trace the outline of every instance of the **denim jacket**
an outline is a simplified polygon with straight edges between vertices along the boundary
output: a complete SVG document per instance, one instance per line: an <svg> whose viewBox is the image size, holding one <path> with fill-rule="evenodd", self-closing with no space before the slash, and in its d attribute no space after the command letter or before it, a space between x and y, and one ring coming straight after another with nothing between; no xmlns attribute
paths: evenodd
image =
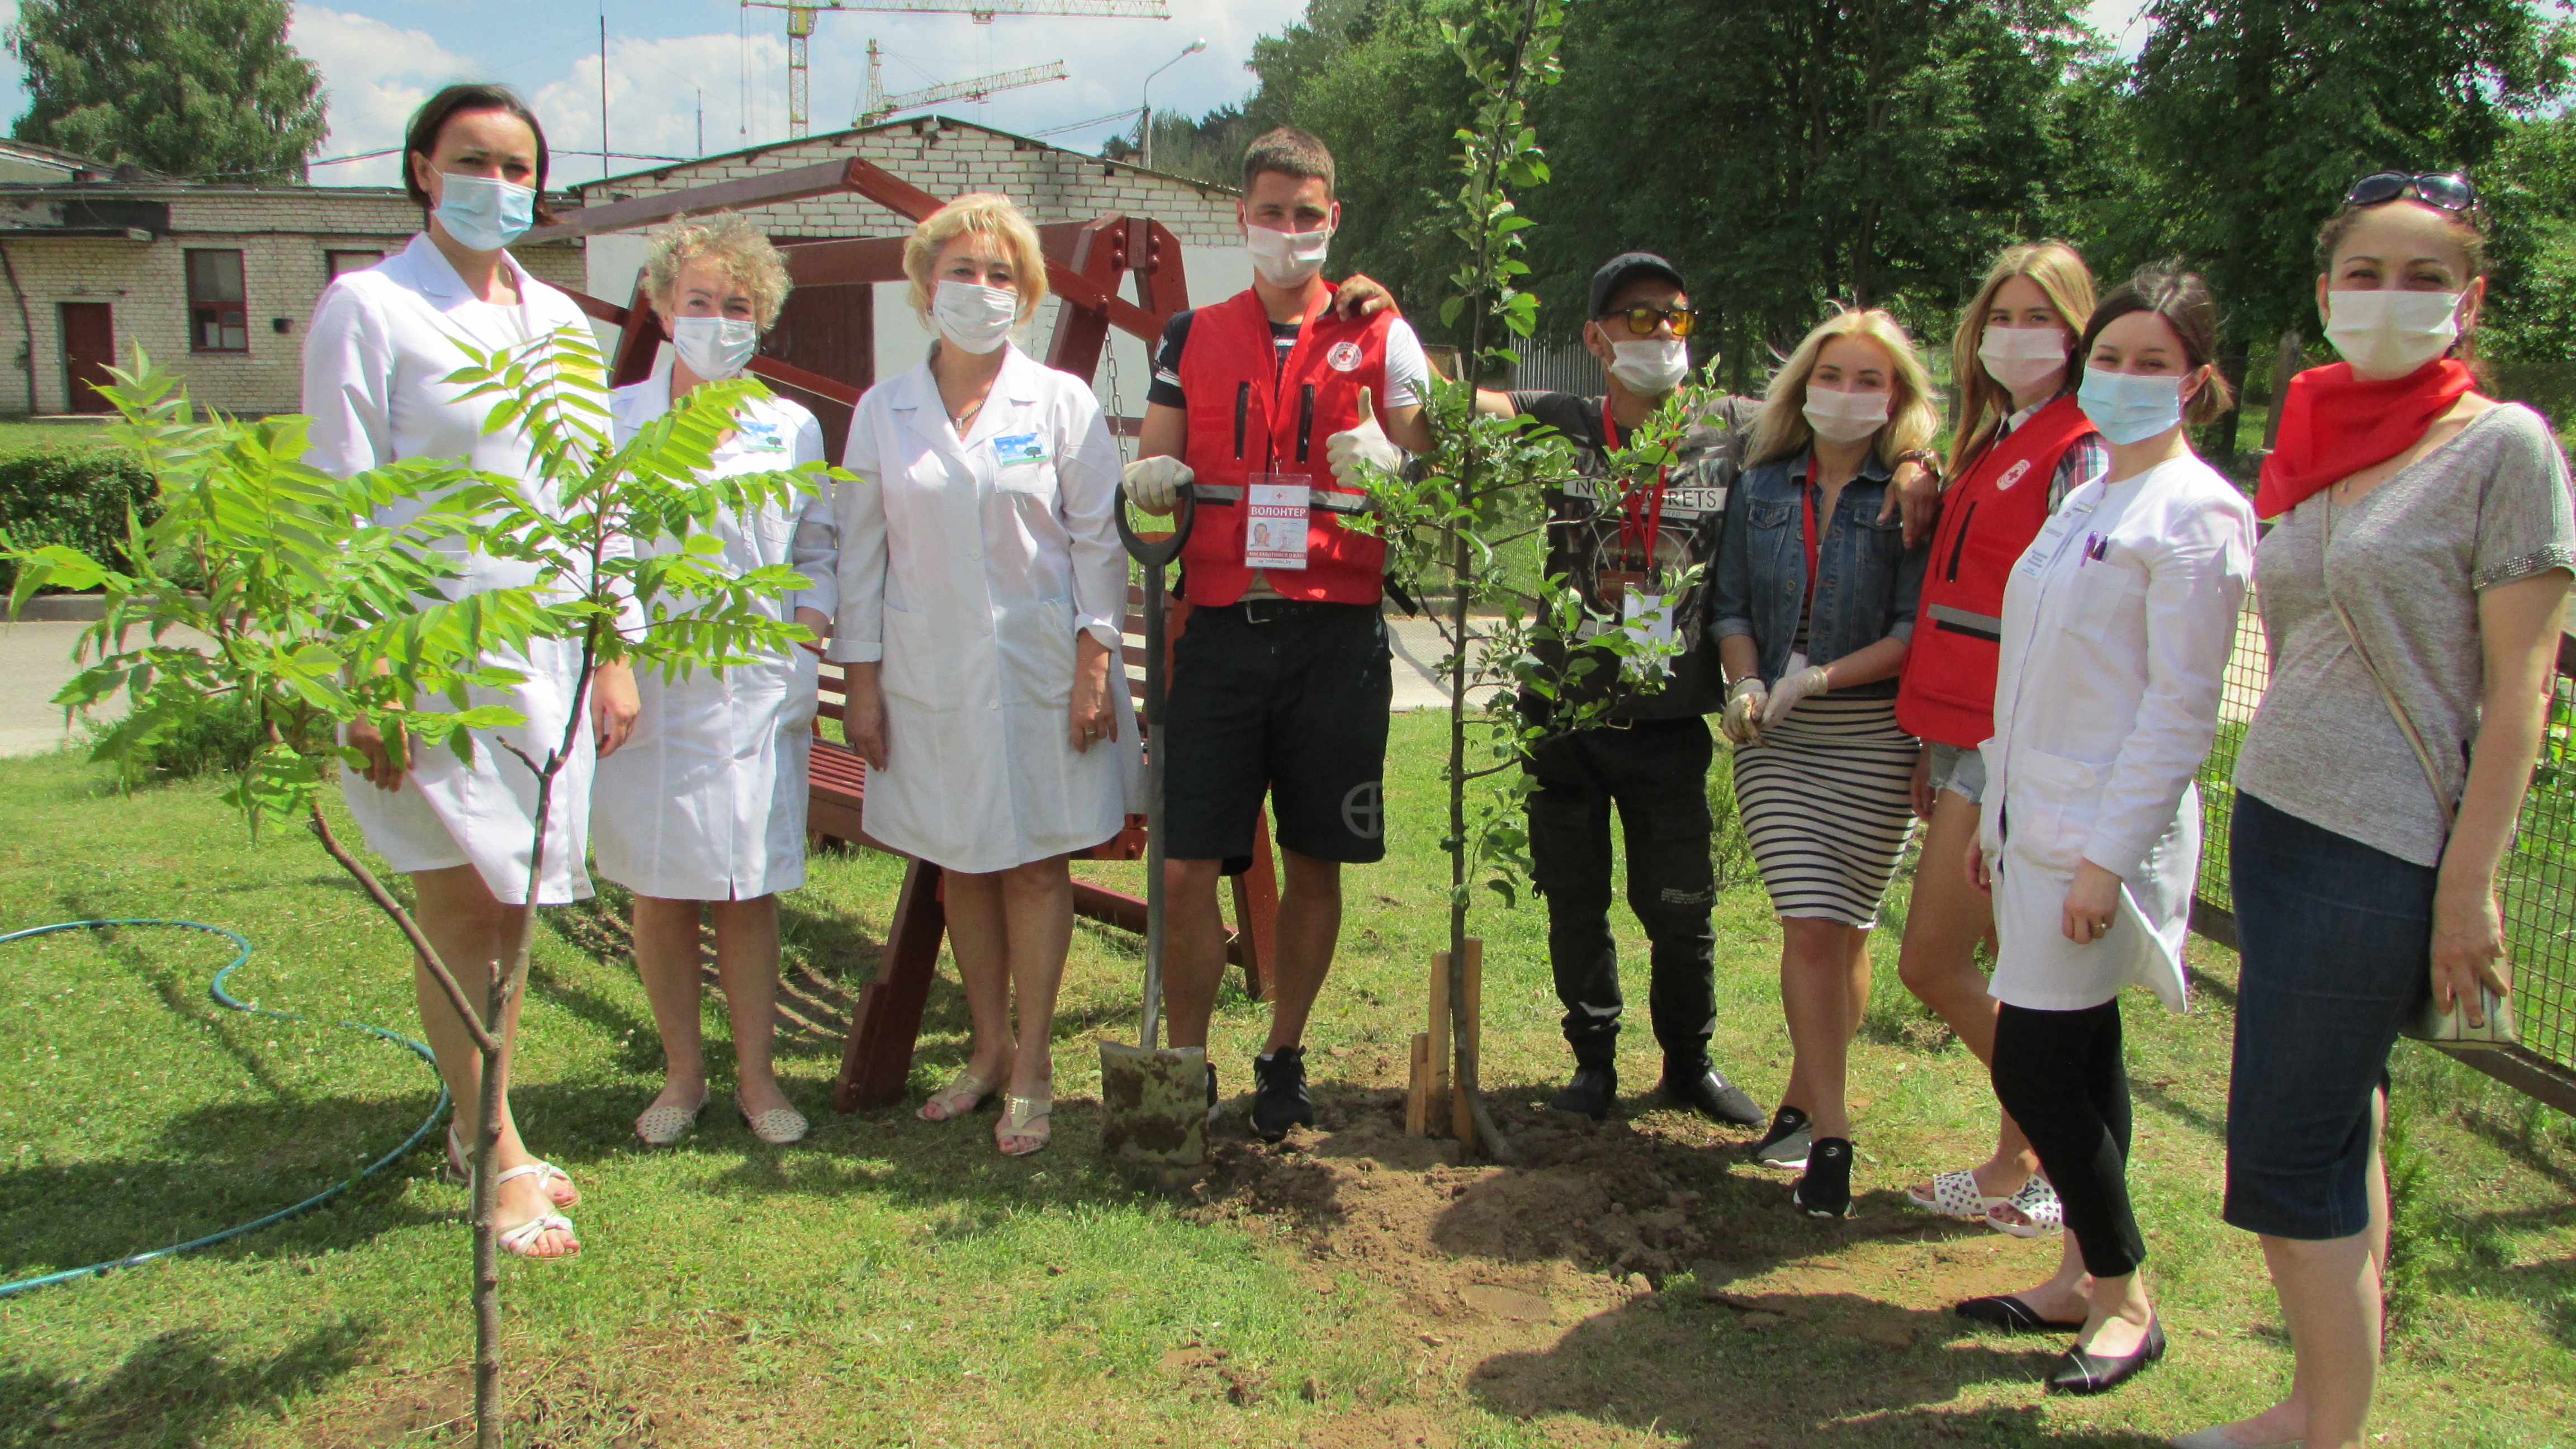
<svg viewBox="0 0 2576 1449"><path fill-rule="evenodd" d="M1773 684L1785 673L1805 597L1804 506L1809 453L1805 451L1746 469L1731 498L1708 605L1714 637L1750 636L1756 644L1762 680ZM1910 639L1929 549L1905 549L1900 519L1877 522L1889 484L1889 468L1873 451L1841 491L1831 517L1824 520L1806 655L1811 664L1826 664L1888 637Z"/></svg>

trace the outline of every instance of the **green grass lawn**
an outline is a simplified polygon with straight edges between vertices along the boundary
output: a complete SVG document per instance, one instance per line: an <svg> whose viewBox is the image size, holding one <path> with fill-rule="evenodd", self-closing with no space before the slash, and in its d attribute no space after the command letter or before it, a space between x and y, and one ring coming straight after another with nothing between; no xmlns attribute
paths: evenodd
<svg viewBox="0 0 2576 1449"><path fill-rule="evenodd" d="M40 446L71 447L104 442L105 418L97 422L57 423L39 423L23 421L0 421L0 455Z"/></svg>
<svg viewBox="0 0 2576 1449"><path fill-rule="evenodd" d="M539 936L516 1094L526 1134L581 1180L579 1260L503 1268L514 1445L844 1444L2138 1445L2256 1408L2287 1383L2287 1347L2251 1241L2217 1223L2232 959L2195 945L2208 988L2191 1018L2129 1003L2140 1112L2135 1182L2173 1357L2110 1400L2047 1401L2034 1384L2051 1344L1968 1333L1936 1311L1952 1298L2035 1282L2056 1250L1913 1216L1897 1204L1908 1179L1972 1161L1993 1119L1978 1072L1894 983L1893 930L1853 1068L1865 1211L1850 1224L1816 1226L1788 1211L1785 1181L1743 1163L1741 1141L1648 1100L1657 1064L1640 1019L1622 1056L1629 1120L1560 1134L1544 1166L1454 1166L1385 1128L1442 924L1435 716L1398 716L1389 793L1394 857L1349 879L1344 956L1309 1038L1326 1129L1283 1152L1246 1145L1233 1118L1218 1179L1196 1196L1136 1191L1093 1162L1098 1032L1132 1036L1139 964L1132 937L1079 928L1056 1034L1057 1144L1025 1162L993 1154L990 1115L935 1128L901 1110L838 1118L823 1103L840 1049L827 1031L786 1032L782 1068L818 1130L800 1148L763 1148L718 1105L678 1149L645 1151L628 1130L658 1081L658 1045L640 989L592 915L566 911ZM18 1278L179 1240L297 1199L403 1140L435 1092L412 1055L332 1022L417 1027L395 934L300 834L249 844L208 783L175 783L120 798L99 769L60 755L0 763L0 930L83 916L172 915L233 927L258 945L234 991L315 1019L301 1026L218 1011L204 987L228 954L207 937L142 929L0 946L0 1277ZM469 1338L463 1191L439 1184L427 1149L309 1218L193 1257L0 1301L0 1445L364 1445L462 1442ZM2404 1131L2400 1306L2377 1427L2390 1445L2566 1445L2576 1346L2576 1130L2471 1073L2409 1047L2397 1071ZM1548 1139L1531 1110L1565 1069L1537 910L1485 910L1487 1076L1508 1129ZM821 860L785 912L798 1011L828 1023L872 972L900 874L897 861L864 853ZM1756 884L1739 880L1720 908L1720 1061L1768 1102L1786 1073L1771 926ZM913 1072L917 1096L963 1056L963 1002L944 976ZM1243 1090L1264 1009L1229 989L1215 1051L1229 1097ZM1666 1245L1645 1259L1601 1247L1616 1240Z"/></svg>

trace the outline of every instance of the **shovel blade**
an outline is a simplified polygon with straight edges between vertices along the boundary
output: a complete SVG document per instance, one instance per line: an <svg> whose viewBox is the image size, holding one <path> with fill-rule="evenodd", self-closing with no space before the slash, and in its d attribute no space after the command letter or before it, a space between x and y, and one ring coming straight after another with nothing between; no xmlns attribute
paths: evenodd
<svg viewBox="0 0 2576 1449"><path fill-rule="evenodd" d="M1113 1164L1137 1167L1196 1167L1205 1163L1207 1154L1207 1063L1204 1048L1150 1050L1104 1039L1100 1042L1102 1094L1102 1155Z"/></svg>

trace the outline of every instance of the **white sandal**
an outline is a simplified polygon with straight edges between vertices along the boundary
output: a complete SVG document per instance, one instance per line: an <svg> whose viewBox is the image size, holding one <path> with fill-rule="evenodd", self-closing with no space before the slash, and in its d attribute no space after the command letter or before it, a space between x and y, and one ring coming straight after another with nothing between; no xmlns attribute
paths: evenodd
<svg viewBox="0 0 2576 1449"><path fill-rule="evenodd" d="M497 1245L502 1251L530 1260L545 1261L572 1256L581 1250L572 1220L559 1211L547 1210L519 1224L501 1230L497 1235ZM538 1175L542 1191L547 1174L561 1176L560 1172L541 1161L502 1171L496 1185L503 1185L522 1176ZM562 1252L550 1254L533 1252L530 1245L549 1231L561 1231L571 1242Z"/></svg>
<svg viewBox="0 0 2576 1449"><path fill-rule="evenodd" d="M1012 1095L1005 1098L1005 1109L995 1131L997 1149L1004 1155L1016 1157L1034 1154L1048 1145L1051 1137L1051 1082L1042 1087L1042 1094L1037 1096ZM1027 1139L1030 1145L1015 1147L1007 1144L1012 1138Z"/></svg>
<svg viewBox="0 0 2576 1449"><path fill-rule="evenodd" d="M2029 1239L2056 1234L2064 1228L2064 1217L2062 1204L2047 1180L2035 1173L2021 1190L1985 1214L1987 1226L2016 1238ZM2020 1213L2024 1221L2010 1222L1995 1215L2005 1205Z"/></svg>
<svg viewBox="0 0 2576 1449"><path fill-rule="evenodd" d="M580 1194L570 1175L550 1162L535 1159L524 1169L540 1172L543 1176L540 1186L557 1207L567 1208L579 1205ZM469 1159L452 1124L446 1135L447 1158L442 1170L442 1179L451 1186L471 1187L471 1169ZM569 1195L559 1194L552 1190L551 1181L562 1180Z"/></svg>
<svg viewBox="0 0 2576 1449"><path fill-rule="evenodd" d="M709 1099L709 1093L703 1089L695 1107L684 1109L676 1105L659 1102L649 1106L634 1122L634 1132L645 1145L659 1147L672 1145L691 1129Z"/></svg>
<svg viewBox="0 0 2576 1449"><path fill-rule="evenodd" d="M961 1069L946 1087L935 1093L918 1109L917 1116L922 1120L936 1123L953 1120L971 1113L993 1090L995 1083L975 1076L970 1069Z"/></svg>
<svg viewBox="0 0 2576 1449"><path fill-rule="evenodd" d="M1923 1196L1918 1185L1909 1187L1907 1197L1912 1207L1946 1217L1966 1221L1983 1220L1995 1208L2011 1201L2011 1196L1984 1195L1977 1183L1972 1169L1941 1173L1932 1179L1932 1197Z"/></svg>

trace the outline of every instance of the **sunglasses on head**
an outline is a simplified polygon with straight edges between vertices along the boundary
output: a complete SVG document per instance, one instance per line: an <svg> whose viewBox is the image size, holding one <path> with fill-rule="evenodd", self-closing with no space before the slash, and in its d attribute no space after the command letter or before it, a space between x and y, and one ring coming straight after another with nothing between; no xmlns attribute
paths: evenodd
<svg viewBox="0 0 2576 1449"><path fill-rule="evenodd" d="M2393 172L2383 172L2365 176L2353 184L2346 197L2346 205L2371 206L2398 199L2411 187L2420 201L2438 208L2453 211L2465 211L2477 205L2477 197L2469 177L2463 173L2412 174Z"/></svg>
<svg viewBox="0 0 2576 1449"><path fill-rule="evenodd" d="M1634 336L1648 336L1655 332L1659 324L1668 322L1674 337L1687 337L1691 334L1698 314L1694 310L1686 308L1659 308L1650 304L1639 304L1601 314L1604 321L1614 318L1624 319L1628 330Z"/></svg>

